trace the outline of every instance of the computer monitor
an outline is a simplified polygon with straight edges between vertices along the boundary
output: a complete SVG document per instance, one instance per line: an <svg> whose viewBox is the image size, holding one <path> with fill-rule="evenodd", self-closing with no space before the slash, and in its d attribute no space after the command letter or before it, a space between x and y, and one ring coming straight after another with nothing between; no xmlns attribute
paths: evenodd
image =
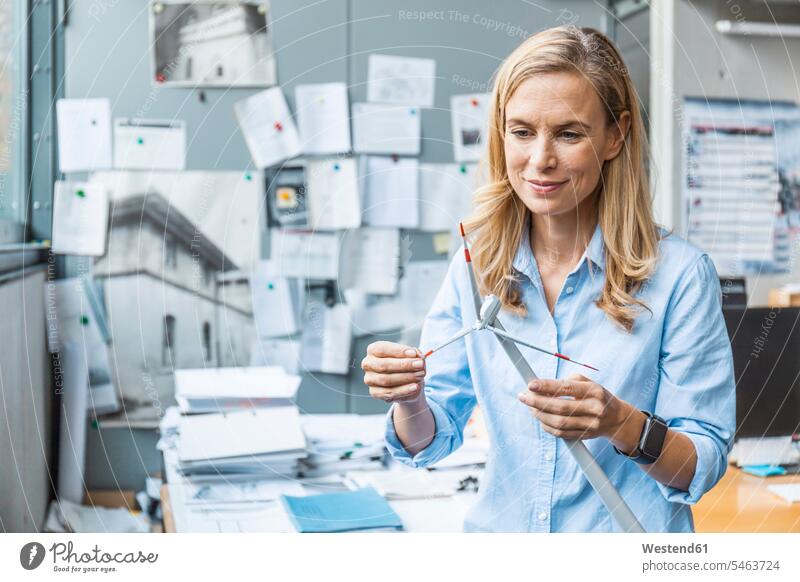
<svg viewBox="0 0 800 582"><path fill-rule="evenodd" d="M785 436L800 433L800 308L750 308L728 307L723 310L732 348L736 381L736 409L737 425L736 438L775 436Z"/></svg>

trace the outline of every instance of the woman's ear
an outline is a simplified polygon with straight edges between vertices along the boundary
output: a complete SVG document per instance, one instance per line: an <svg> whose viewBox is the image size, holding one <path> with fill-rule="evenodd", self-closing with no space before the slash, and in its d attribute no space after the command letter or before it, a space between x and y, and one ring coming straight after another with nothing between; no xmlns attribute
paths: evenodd
<svg viewBox="0 0 800 582"><path fill-rule="evenodd" d="M607 161L615 158L620 152L630 129L631 116L629 111L624 111L619 116L617 121L611 124L609 134L609 146L605 160Z"/></svg>

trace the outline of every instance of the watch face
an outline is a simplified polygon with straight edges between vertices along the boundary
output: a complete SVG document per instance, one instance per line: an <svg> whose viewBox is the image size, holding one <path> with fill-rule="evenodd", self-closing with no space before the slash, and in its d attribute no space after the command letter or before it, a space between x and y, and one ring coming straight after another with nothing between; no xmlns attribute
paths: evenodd
<svg viewBox="0 0 800 582"><path fill-rule="evenodd" d="M664 420L654 415L650 415L646 423L640 446L643 455L651 462L657 460L661 453L663 446L667 430L667 426Z"/></svg>

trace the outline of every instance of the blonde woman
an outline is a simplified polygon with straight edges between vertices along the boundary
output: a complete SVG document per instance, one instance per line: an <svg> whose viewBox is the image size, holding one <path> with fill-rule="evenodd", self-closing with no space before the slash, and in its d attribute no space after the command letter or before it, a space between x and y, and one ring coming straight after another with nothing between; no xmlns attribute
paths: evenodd
<svg viewBox="0 0 800 582"><path fill-rule="evenodd" d="M575 365L520 347L540 379L525 387L493 335L474 333L423 361L417 348L385 342L372 343L362 364L372 397L394 402L388 416L386 442L394 458L414 467L425 467L441 459L462 445L464 424L479 403L492 444L477 502L466 517L466 531L615 531L619 529L560 439L582 439L648 532L694 530L690 507L723 476L736 420L732 358L721 310L721 295L717 275L709 256L655 225L645 164L646 138L635 91L619 52L605 36L595 30L566 27L543 31L526 40L501 64L494 81L488 137L488 185L476 192L474 216L465 223L482 294L498 295L503 304L500 319L509 333L600 368L598 372L583 373ZM424 323L421 346L430 348L475 321L464 257L458 253Z"/></svg>

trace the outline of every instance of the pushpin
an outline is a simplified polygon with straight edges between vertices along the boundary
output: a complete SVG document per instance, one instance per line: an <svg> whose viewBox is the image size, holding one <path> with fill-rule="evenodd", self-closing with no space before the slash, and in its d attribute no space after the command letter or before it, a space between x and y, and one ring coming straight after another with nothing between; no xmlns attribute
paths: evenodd
<svg viewBox="0 0 800 582"><path fill-rule="evenodd" d="M281 123L277 121L274 124L274 128L279 132L283 131L283 127Z"/></svg>
<svg viewBox="0 0 800 582"><path fill-rule="evenodd" d="M334 171L339 171L340 169L340 165L337 163L336 162L333 166Z"/></svg>
<svg viewBox="0 0 800 582"><path fill-rule="evenodd" d="M85 191L81 189L76 191L76 195L81 198L85 198Z"/></svg>
<svg viewBox="0 0 800 582"><path fill-rule="evenodd" d="M160 73L159 72L156 76L156 80L157 82L162 83L166 81L166 78L164 74Z"/></svg>
<svg viewBox="0 0 800 582"><path fill-rule="evenodd" d="M81 316L80 320L81 324L85 326L89 324L89 319L88 317L84 315L85 316Z"/></svg>
<svg viewBox="0 0 800 582"><path fill-rule="evenodd" d="M274 284L272 283L268 283L267 287L269 290L273 290L274 288Z"/></svg>
<svg viewBox="0 0 800 582"><path fill-rule="evenodd" d="M245 176L245 180L250 181L252 180L252 175L250 173L246 173Z"/></svg>
<svg viewBox="0 0 800 582"><path fill-rule="evenodd" d="M473 106L476 107L480 104L476 98L472 98L470 101Z"/></svg>
<svg viewBox="0 0 800 582"><path fill-rule="evenodd" d="M460 167L460 172L466 175L467 171L466 165L462 164Z"/></svg>
<svg viewBox="0 0 800 582"><path fill-rule="evenodd" d="M411 115L416 115L417 110L415 109L417 108L410 108L410 110L409 110Z"/></svg>
<svg viewBox="0 0 800 582"><path fill-rule="evenodd" d="M144 143L144 141L142 137L140 137L137 140L137 142L139 145L143 145Z"/></svg>

